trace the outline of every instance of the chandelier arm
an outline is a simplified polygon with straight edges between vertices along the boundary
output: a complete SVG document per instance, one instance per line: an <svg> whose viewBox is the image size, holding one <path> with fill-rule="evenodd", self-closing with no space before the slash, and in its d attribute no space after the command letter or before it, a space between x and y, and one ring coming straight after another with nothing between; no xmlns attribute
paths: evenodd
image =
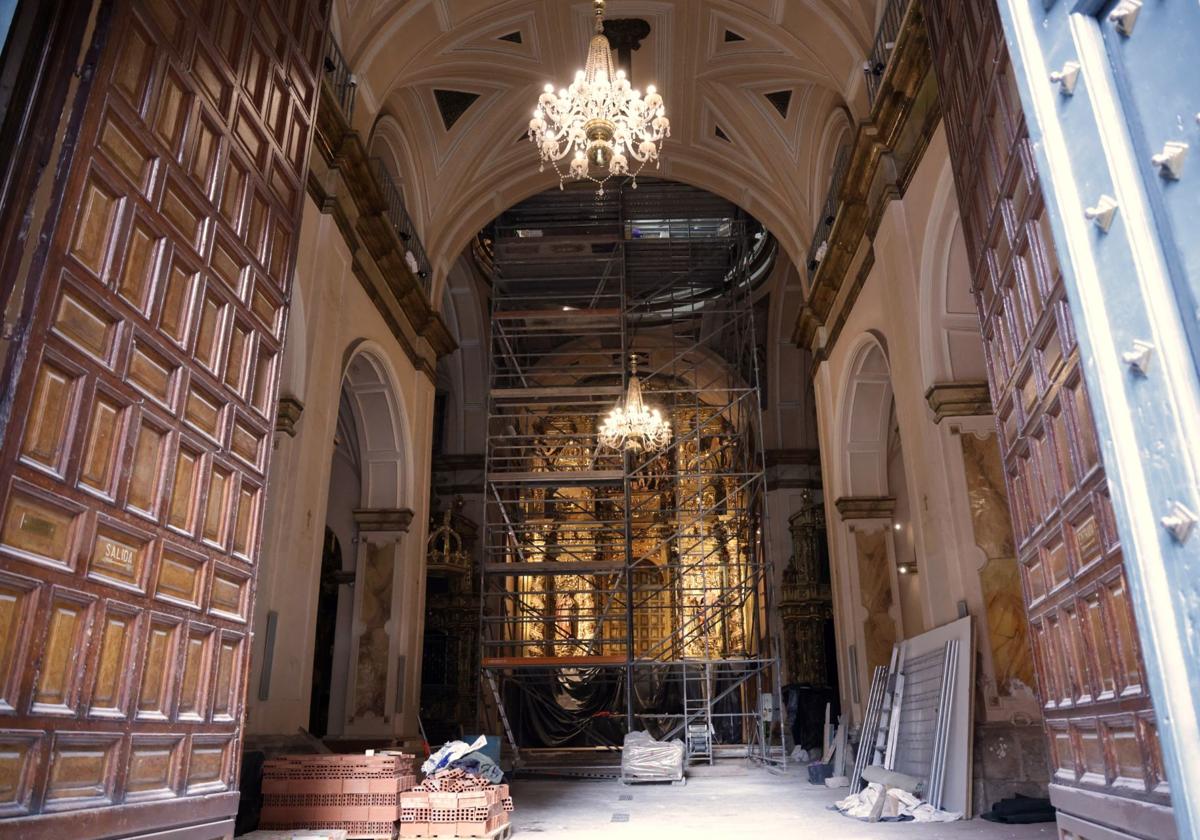
<svg viewBox="0 0 1200 840"><path fill-rule="evenodd" d="M556 163L575 153L566 174L577 180L587 180L598 185L602 195L604 186L612 177L626 175L637 176L649 161L657 161L662 143L669 134L669 122L666 118L662 98L651 85L644 96L632 87L623 70L616 70L611 45L604 33L605 0L594 0L595 32L589 43L584 69L578 72L570 86L555 93L553 86L547 84L529 126L529 138L537 147L542 164L551 163L559 175L561 187L566 176Z"/></svg>

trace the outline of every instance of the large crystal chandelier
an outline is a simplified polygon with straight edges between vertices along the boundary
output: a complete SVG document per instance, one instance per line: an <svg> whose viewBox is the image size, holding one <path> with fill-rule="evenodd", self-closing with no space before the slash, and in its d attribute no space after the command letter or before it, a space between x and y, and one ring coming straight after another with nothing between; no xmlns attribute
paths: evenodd
<svg viewBox="0 0 1200 840"><path fill-rule="evenodd" d="M553 85L547 85L529 126L529 137L539 150L542 171L549 162L559 175L561 188L568 174L576 180L586 179L598 185L600 195L604 194L604 185L613 177L632 175L636 186L636 177L648 162L657 162L661 145L671 132L662 98L651 84L643 97L640 91L632 88L623 70L615 70L611 46L603 31L604 0L595 0L595 33L590 41L585 69L578 71L571 86L555 94ZM574 152L566 174L559 163Z"/></svg>
<svg viewBox="0 0 1200 840"><path fill-rule="evenodd" d="M655 451L664 448L671 439L671 429L669 421L663 417L659 410L647 407L643 401L640 383L637 374L637 357L635 353L631 358L631 374L623 401L613 408L605 419L598 436L601 445L618 450L628 450L632 452Z"/></svg>

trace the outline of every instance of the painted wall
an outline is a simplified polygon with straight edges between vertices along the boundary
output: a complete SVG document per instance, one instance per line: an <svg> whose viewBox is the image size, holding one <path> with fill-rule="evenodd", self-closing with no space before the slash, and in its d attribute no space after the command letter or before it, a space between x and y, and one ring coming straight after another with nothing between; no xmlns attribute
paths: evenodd
<svg viewBox="0 0 1200 840"><path fill-rule="evenodd" d="M269 487L259 583L247 725L249 736L290 735L308 724L317 597L339 397L350 358L364 353L383 379L379 400L394 417L396 439L391 443L363 435L364 462L377 461L364 468L363 504L374 507L410 508L413 514L410 528L397 542L387 621L383 628L390 641L388 659L374 664L386 671L380 714L331 722L330 732L349 735L415 737L419 693L424 591L424 543L427 535L433 383L415 369L351 271L351 255L331 216L321 214L310 199L305 207L294 295L302 301L288 330L282 397L293 397L305 405L293 437L277 431ZM355 616L349 634L340 631L335 648L335 673L355 674L355 649L365 628L361 590L367 559L358 542L341 548L358 565L358 584L343 587L339 612L350 609ZM278 614L267 692L263 692L267 615L271 610ZM331 701L331 710L356 710L353 677L344 680L342 703ZM404 675L397 674L398 656L404 656Z"/></svg>
<svg viewBox="0 0 1200 840"><path fill-rule="evenodd" d="M936 419L925 396L931 385L984 380L981 340L967 284L969 280L945 138L939 127L904 196L888 205L874 241L874 263L828 360L817 368L815 383L825 503L829 529L843 703L854 706L859 720L869 679L869 654L892 630L875 611L886 610L898 634L911 635L955 619L962 604L975 619L980 684L988 720L1037 719L1025 619L996 445L994 420L990 415ZM856 521L842 519L835 503L840 497L876 495L897 498L885 519ZM879 369L863 362L875 347L886 361ZM902 562L916 564L916 574L898 575L895 566ZM879 564L883 553L889 558L888 569Z"/></svg>

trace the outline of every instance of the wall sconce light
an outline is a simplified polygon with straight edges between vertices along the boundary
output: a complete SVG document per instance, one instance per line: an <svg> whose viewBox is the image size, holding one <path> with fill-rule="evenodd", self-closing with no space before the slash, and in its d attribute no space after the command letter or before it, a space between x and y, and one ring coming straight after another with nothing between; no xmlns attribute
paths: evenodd
<svg viewBox="0 0 1200 840"><path fill-rule="evenodd" d="M900 575L917 574L917 567L915 563L903 563L898 565L898 571Z"/></svg>
<svg viewBox="0 0 1200 840"><path fill-rule="evenodd" d="M894 523L893 527L895 531L901 531L903 527L901 523Z"/></svg>

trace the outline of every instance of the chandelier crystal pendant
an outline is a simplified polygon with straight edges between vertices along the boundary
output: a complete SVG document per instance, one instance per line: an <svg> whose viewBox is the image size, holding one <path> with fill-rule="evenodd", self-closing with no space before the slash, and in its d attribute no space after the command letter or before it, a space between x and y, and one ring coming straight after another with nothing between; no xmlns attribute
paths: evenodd
<svg viewBox="0 0 1200 840"><path fill-rule="evenodd" d="M623 401L611 410L600 429L598 438L601 445L618 451L651 452L663 449L671 441L672 431L669 421L658 410L647 407L643 400L641 387L637 374L637 357L635 353L631 358L631 374Z"/></svg>
<svg viewBox="0 0 1200 840"><path fill-rule="evenodd" d="M670 133L670 124L665 115L663 99L652 85L647 88L645 97L632 87L623 70L616 70L609 41L603 32L604 0L595 0L595 30L589 45L585 69L578 71L570 87L554 92L554 85L547 85L529 124L528 136L539 150L542 171L549 162L559 176L561 189L567 177L591 181L599 186L599 194L604 195L604 185L613 177L631 175L636 189L636 177L649 162L658 163L661 146ZM573 156L565 173L560 163L569 156Z"/></svg>

